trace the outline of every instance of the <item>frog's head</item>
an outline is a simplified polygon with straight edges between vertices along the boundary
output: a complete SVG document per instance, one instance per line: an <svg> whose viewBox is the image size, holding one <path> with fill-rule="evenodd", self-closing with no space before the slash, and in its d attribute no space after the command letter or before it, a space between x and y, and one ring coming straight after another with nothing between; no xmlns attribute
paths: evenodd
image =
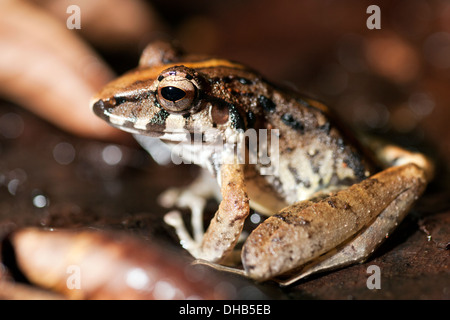
<svg viewBox="0 0 450 320"><path fill-rule="evenodd" d="M235 64L225 60L199 58L193 59L178 54L174 48L164 43L157 42L150 45L144 50L138 68L122 76L105 86L93 99L92 106L94 113L112 125L126 131L171 140L171 133L182 130L192 132L196 130L207 130L211 128L225 129L231 126L239 126L242 122L237 111L224 94L216 83L218 75L223 68L244 69L241 65Z"/></svg>

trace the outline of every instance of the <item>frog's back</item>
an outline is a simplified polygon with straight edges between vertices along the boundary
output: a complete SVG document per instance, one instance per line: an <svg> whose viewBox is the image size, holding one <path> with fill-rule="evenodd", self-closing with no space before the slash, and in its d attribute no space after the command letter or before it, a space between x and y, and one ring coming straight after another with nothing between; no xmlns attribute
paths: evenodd
<svg viewBox="0 0 450 320"><path fill-rule="evenodd" d="M279 93L275 92L272 97L277 109L274 113L269 115L271 125L280 130L279 145L279 159L278 176L268 177L268 179L277 180L288 203L307 199L321 192L326 192L359 182L373 174L374 166L356 140L351 138L347 131L342 129L336 119L331 116L330 111L318 102L293 94L279 97Z"/></svg>
<svg viewBox="0 0 450 320"><path fill-rule="evenodd" d="M362 149L336 121L325 106L318 102L304 97L290 90L280 88L262 78L259 74L247 69L223 67L221 68L205 68L198 71L205 74L211 86L211 92L214 97L221 97L226 105L233 106L234 110L230 110L230 114L235 113L235 129L249 130L278 129L278 157L270 157L277 160L270 164L271 173L267 174L267 165L257 164L249 170L249 184L256 180L250 188L257 198L269 199L267 190L275 191L285 204L307 199L319 192L353 184L362 180L373 174L373 164L363 154ZM216 118L220 119L221 111L217 110ZM211 113L214 118L215 112L214 106ZM263 169L265 174L261 175Z"/></svg>

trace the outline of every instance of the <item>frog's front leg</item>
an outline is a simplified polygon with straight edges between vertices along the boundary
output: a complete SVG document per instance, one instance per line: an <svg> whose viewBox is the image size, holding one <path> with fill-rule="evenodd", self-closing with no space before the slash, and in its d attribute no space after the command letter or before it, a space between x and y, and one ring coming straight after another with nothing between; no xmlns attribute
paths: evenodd
<svg viewBox="0 0 450 320"><path fill-rule="evenodd" d="M203 219L203 214L206 204L207 198L217 198L220 202L220 191L217 185L217 181L212 176L206 169L201 169L200 173L196 179L187 187L183 188L171 188L161 194L158 199L159 204L166 208L170 208L175 206L181 208L188 208L191 213L191 223L193 235L193 240L184 226L184 223L181 217L181 213L177 211L172 211L165 216L165 221L176 229L178 235L185 249L198 247L202 240L204 234Z"/></svg>
<svg viewBox="0 0 450 320"><path fill-rule="evenodd" d="M173 212L167 215L165 220L176 229L178 235L183 245L195 258L215 262L222 262L232 251L240 236L245 220L249 213L249 202L244 181L244 166L240 164L223 164L221 168L221 188L222 200L217 211L206 232L199 241L192 240L186 230L180 216Z"/></svg>
<svg viewBox="0 0 450 320"><path fill-rule="evenodd" d="M250 211L249 201L245 186L244 175L244 165L240 164L223 164L221 171L221 188L222 200L217 211L208 228L205 234L200 248L200 252L197 258L219 263L223 261L232 251L238 240L242 231L244 223Z"/></svg>
<svg viewBox="0 0 450 320"><path fill-rule="evenodd" d="M283 209L280 213L269 218L256 229L248 238L243 248L242 259L246 274L250 277L259 280L265 280L289 272L304 267L293 280L318 271L340 267L366 259L405 216L414 202L425 189L429 169L420 167L413 162L403 165L389 168L361 182L320 201L303 201Z"/></svg>

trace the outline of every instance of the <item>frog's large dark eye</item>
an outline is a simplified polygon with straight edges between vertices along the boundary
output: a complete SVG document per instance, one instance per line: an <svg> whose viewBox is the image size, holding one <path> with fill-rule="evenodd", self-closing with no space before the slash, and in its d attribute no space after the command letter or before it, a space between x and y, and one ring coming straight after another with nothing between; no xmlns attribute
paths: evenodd
<svg viewBox="0 0 450 320"><path fill-rule="evenodd" d="M175 102L185 97L186 96L186 92L183 90L179 88L172 86L166 86L168 87L164 87L160 90L162 98L169 101Z"/></svg>
<svg viewBox="0 0 450 320"><path fill-rule="evenodd" d="M157 92L157 99L161 106L168 111L174 113L181 113L189 108L193 105L197 92L195 85L189 80L186 77L174 75L170 75L160 81Z"/></svg>

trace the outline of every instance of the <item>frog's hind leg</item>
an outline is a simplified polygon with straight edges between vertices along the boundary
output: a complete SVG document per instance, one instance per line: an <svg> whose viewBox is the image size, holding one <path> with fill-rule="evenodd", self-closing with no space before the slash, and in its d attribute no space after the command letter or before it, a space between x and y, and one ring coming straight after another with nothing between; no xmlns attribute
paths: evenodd
<svg viewBox="0 0 450 320"><path fill-rule="evenodd" d="M389 169L397 174L397 179L411 179L410 185L391 202L377 217L369 226L365 228L356 236L342 245L303 267L297 275L284 281L280 281L281 284L288 285L300 279L312 274L319 272L338 268L360 262L364 262L375 250L393 231L399 223L403 220L418 197L420 192L417 192L417 184L421 184L423 190L427 182L431 180L434 174L434 166L431 160L422 154L409 151L398 146L389 144L384 144L379 141L372 140L372 147L375 151L381 163L390 167L398 167ZM403 172L403 166L407 166L416 165L420 173L410 174L409 178ZM414 180L414 177L418 177L422 174L420 171L424 172L422 180ZM387 175L384 171L378 175Z"/></svg>
<svg viewBox="0 0 450 320"><path fill-rule="evenodd" d="M424 191L426 184L432 173L428 161L424 157L405 151L402 159L397 152L393 159L389 159L390 151L385 154L385 160L405 164L389 168L347 189L342 190L334 195L316 202L304 201L283 209L280 213L269 218L256 229L248 238L242 252L242 260L247 275L258 280L264 280L295 271L297 275L282 283L286 285L313 273L337 268L365 260L406 215L416 199Z"/></svg>
<svg viewBox="0 0 450 320"><path fill-rule="evenodd" d="M307 264L300 269L295 276L279 281L282 285L289 285L305 277L316 273L343 267L360 262L364 262L375 250L393 231L400 222L404 219L417 197L416 192L404 191L389 204L375 219L371 224L356 235L355 237L334 249L328 252L314 261Z"/></svg>

